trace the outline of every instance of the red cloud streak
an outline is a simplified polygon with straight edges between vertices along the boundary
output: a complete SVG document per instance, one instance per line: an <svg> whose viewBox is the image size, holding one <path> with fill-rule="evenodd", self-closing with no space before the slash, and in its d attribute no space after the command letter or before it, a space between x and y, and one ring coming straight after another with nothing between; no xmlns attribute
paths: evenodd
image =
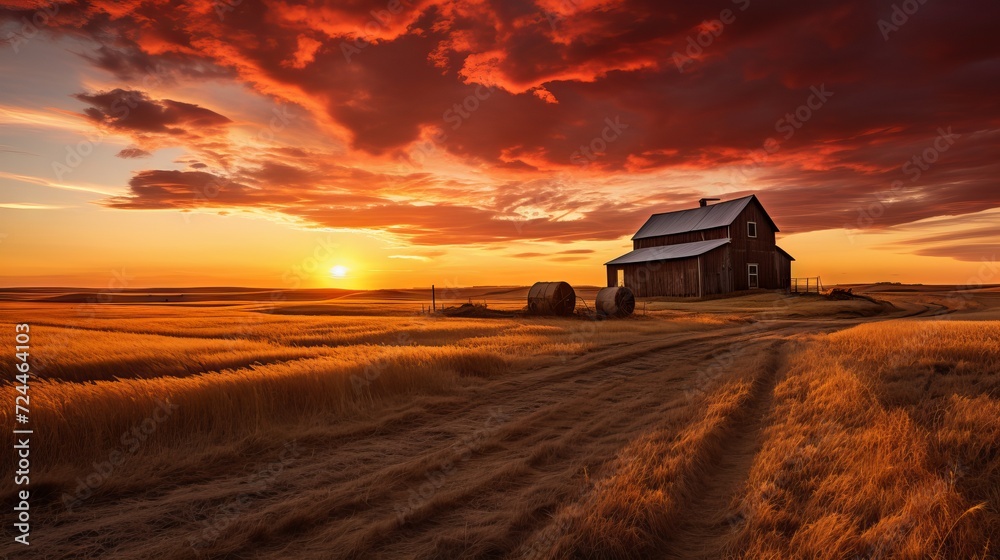
<svg viewBox="0 0 1000 560"><path fill-rule="evenodd" d="M372 229L398 234L417 244L477 243L521 239L551 240L612 239L631 233L648 213L686 206L701 193L718 192L719 184L649 184L648 196L614 196L618 179L670 171L728 177L729 192L757 191L784 231L887 227L936 216L970 214L999 206L1000 150L1000 43L994 39L1000 4L984 1L930 2L853 1L830 3L734 0L717 4L644 0L479 2L426 0L351 2L135 2L60 2L39 32L74 36L89 46L81 59L121 79L121 88L104 92L73 92L93 124L133 135L138 146L121 157L139 157L171 136L211 163L195 162L191 171L145 170L132 177L127 195L104 201L107 206L126 209L253 208L281 213L318 226ZM128 85L154 70L161 79L205 84L233 80L310 112L318 130L347 144L345 161L294 144L237 157L225 137L232 122L224 108L152 96ZM413 147L431 136L439 151L482 173L482 184L471 188L463 178L410 172L396 175L365 164L413 157ZM44 3L6 2L2 18L14 29L29 21ZM122 115L113 104L125 95L135 105ZM952 132L946 150L938 139L944 129Z"/></svg>

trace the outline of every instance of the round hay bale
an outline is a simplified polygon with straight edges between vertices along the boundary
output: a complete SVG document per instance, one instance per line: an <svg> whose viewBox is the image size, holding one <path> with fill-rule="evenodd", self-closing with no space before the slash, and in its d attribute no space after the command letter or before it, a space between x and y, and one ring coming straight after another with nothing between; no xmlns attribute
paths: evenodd
<svg viewBox="0 0 1000 560"><path fill-rule="evenodd" d="M635 309L635 297L632 291L626 287L607 287L601 289L597 295L595 305L597 314L610 317L624 317L632 315Z"/></svg>
<svg viewBox="0 0 1000 560"><path fill-rule="evenodd" d="M530 289L528 293L528 313L538 315L556 315L565 316L570 315L574 312L576 304L576 294L572 287L566 282L537 282Z"/></svg>

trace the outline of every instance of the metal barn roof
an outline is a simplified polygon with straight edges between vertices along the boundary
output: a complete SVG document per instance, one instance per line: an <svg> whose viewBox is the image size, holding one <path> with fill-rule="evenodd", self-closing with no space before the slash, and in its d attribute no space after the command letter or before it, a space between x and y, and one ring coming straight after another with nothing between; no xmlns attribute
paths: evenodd
<svg viewBox="0 0 1000 560"><path fill-rule="evenodd" d="M731 225L739 215L756 195L745 197L702 207L692 209L652 215L632 238L633 240L709 229Z"/></svg>
<svg viewBox="0 0 1000 560"><path fill-rule="evenodd" d="M679 259L694 257L701 255L730 243L730 238L718 239L671 245L636 249L611 261L604 265L615 265Z"/></svg>

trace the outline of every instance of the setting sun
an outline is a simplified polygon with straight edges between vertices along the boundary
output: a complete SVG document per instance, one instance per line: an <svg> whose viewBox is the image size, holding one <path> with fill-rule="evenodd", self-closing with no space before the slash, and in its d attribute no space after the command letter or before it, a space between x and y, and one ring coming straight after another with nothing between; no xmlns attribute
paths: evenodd
<svg viewBox="0 0 1000 560"><path fill-rule="evenodd" d="M875 558L1000 560L1000 158L1000 43L994 38L1000 0L689 1L591 0L224 0L0 0L0 348L0 496L7 509L0 559L79 558L433 558L634 559Z"/></svg>

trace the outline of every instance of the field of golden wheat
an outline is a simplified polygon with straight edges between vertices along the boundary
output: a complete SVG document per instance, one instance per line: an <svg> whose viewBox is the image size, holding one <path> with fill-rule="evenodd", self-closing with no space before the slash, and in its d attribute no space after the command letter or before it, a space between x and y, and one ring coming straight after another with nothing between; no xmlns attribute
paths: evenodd
<svg viewBox="0 0 1000 560"><path fill-rule="evenodd" d="M179 413L157 430L154 448L183 446L200 437L229 440L285 424L335 418L370 408L386 397L414 393L435 393L462 386L467 378L488 377L535 368L587 352L597 345L623 344L640 332L668 333L709 328L704 319L591 323L538 319L532 321L463 319L412 316L328 317L258 313L252 308L92 308L87 317L74 316L70 308L18 306L9 307L0 326L13 336L16 315L31 317L34 373L38 376L31 389L37 404L32 416L60 445L43 448L38 457L44 467L87 462L115 444L117 436L142 421L164 401L176 406ZM14 371L16 358L10 352L0 359L5 371ZM13 409L0 411L6 424L13 424Z"/></svg>
<svg viewBox="0 0 1000 560"><path fill-rule="evenodd" d="M291 302L277 308L250 301L155 305L19 301L0 304L0 326L11 348L15 324L31 324L31 425L37 429L31 456L35 543L27 558L345 557L672 558L993 558L1000 531L1000 380L1000 325L994 291L977 294L882 294L883 304L767 294L700 303L651 301L637 318L613 321L545 318L470 319L421 315L419 306L377 307L377 303ZM12 501L13 462L0 463L0 492ZM0 408L5 426L15 426L13 406ZM17 359L9 352L0 357L5 371L14 371ZM12 404L16 391L10 383L4 391ZM14 446L14 435L7 429L4 446Z"/></svg>

